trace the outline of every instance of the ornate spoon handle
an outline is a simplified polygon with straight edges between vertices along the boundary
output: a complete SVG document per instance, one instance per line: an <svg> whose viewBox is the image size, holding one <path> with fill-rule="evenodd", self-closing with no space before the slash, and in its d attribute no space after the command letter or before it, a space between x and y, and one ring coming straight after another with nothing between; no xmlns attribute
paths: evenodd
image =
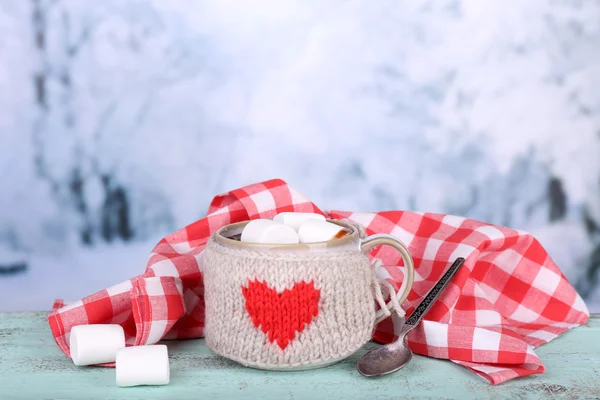
<svg viewBox="0 0 600 400"><path fill-rule="evenodd" d="M461 257L456 259L455 261L436 284L428 293L423 300L417 307L406 321L404 330L409 331L417 325L439 297L445 288L462 264L464 263L465 259Z"/></svg>

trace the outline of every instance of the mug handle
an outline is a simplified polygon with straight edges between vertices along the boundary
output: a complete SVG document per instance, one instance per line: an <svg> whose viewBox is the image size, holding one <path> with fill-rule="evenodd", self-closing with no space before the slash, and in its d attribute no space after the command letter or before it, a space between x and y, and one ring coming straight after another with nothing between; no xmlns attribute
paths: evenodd
<svg viewBox="0 0 600 400"><path fill-rule="evenodd" d="M404 303L408 296L413 285L414 279L414 261L406 245L398 239L391 235L385 234L376 234L367 237L361 241L360 247L360 251L366 254L375 247L381 245L387 245L393 247L400 253L403 260L406 271L402 285L400 289L405 288L398 302L400 305ZM376 324L388 317L379 316L376 321ZM387 308L391 311L393 306L391 301L386 304Z"/></svg>

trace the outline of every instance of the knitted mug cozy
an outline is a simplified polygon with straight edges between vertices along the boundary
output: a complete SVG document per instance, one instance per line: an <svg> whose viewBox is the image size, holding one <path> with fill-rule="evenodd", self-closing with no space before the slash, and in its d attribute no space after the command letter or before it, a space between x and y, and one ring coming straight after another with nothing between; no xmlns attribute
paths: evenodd
<svg viewBox="0 0 600 400"><path fill-rule="evenodd" d="M371 339L377 316L375 298L382 293L367 255L359 250L360 238L356 235L357 246L353 249L346 246L332 247L332 251L310 251L310 246L299 246L297 251L258 251L250 246L228 246L214 236L209 239L202 260L205 297L205 336L207 346L216 353L247 366L264 369L306 369L332 364L351 355ZM411 285L403 285L407 295Z"/></svg>

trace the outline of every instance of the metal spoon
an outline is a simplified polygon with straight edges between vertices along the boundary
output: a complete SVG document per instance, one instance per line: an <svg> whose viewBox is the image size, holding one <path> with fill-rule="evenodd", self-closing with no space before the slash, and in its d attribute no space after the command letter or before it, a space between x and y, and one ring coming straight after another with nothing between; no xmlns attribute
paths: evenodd
<svg viewBox="0 0 600 400"><path fill-rule="evenodd" d="M413 354L411 350L405 345L404 340L406 336L421 320L435 302L464 261L464 258L458 258L445 273L414 311L402 327L398 339L394 342L374 349L364 354L359 360L357 364L357 369L363 376L372 377L387 375L400 369L410 362Z"/></svg>

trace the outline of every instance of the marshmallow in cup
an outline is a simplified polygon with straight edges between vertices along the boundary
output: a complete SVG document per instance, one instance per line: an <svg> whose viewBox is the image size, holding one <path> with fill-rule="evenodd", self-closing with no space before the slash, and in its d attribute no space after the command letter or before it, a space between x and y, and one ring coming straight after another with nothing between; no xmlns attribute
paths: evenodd
<svg viewBox="0 0 600 400"><path fill-rule="evenodd" d="M273 221L281 223L287 225L291 227L296 231L298 231L301 225L307 221L312 220L325 221L325 216L316 213L300 212L283 212L276 215L273 219Z"/></svg>
<svg viewBox="0 0 600 400"><path fill-rule="evenodd" d="M336 224L327 221L309 220L301 225L298 231L298 235L300 243L306 243L321 242L343 237L348 233L346 229Z"/></svg>
<svg viewBox="0 0 600 400"><path fill-rule="evenodd" d="M249 242L267 244L295 244L299 243L298 235L295 230L291 227L275 221L267 219L256 219L247 223L242 232L240 240L243 242Z"/></svg>

